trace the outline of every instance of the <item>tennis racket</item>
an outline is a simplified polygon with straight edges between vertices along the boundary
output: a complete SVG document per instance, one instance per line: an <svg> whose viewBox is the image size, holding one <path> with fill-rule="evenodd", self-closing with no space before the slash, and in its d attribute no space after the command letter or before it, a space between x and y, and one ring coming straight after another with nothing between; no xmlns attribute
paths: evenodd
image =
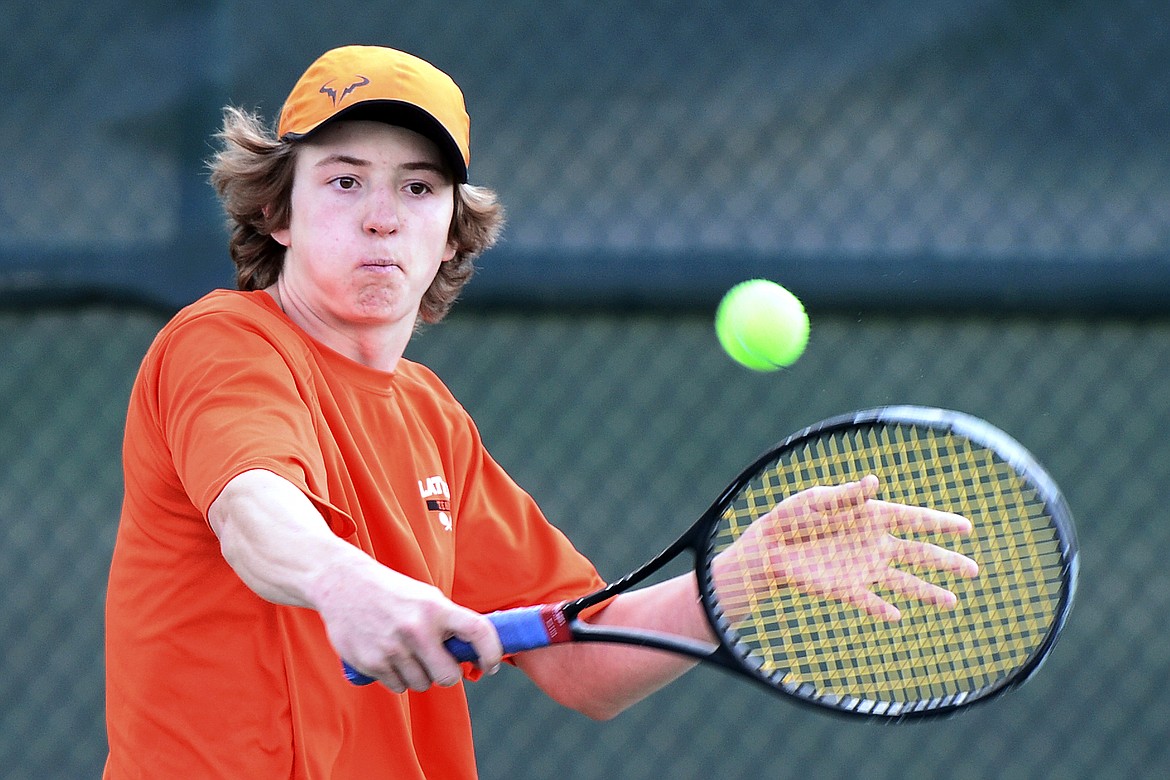
<svg viewBox="0 0 1170 780"><path fill-rule="evenodd" d="M489 615L508 654L566 641L621 643L665 650L712 663L799 702L842 713L893 720L939 715L990 699L1026 681L1039 668L1055 644L1073 602L1078 568L1077 542L1069 510L1055 482L1020 444L987 422L959 412L923 407L899 406L862 411L829 419L786 438L745 469L691 528L657 556L627 576L573 602L502 611ZM745 572L737 582L714 576L712 561L780 501L809 487L857 481L870 473L880 477L879 500L964 515L974 526L969 536L947 538L945 546L976 560L981 570L976 578L904 567L957 595L958 605L950 611L902 597L900 621L883 620L858 607L776 582L769 572ZM642 582L687 549L693 554L702 605L719 643L715 645L660 633L592 625L579 618L581 613ZM456 638L447 641L448 650L461 661L475 661L472 646ZM346 665L346 676L357 685L373 681ZM892 601L898 597L878 585L873 592Z"/></svg>

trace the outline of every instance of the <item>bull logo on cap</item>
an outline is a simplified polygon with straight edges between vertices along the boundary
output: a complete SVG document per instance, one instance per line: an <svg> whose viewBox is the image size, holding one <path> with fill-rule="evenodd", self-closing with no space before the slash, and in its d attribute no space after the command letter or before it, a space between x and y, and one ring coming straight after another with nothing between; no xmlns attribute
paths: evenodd
<svg viewBox="0 0 1170 780"><path fill-rule="evenodd" d="M345 99L345 97L357 89L367 85L371 82L367 77L358 75L359 80L352 83L344 88L339 96L336 90L329 85L335 80L331 80L322 85L319 91L320 93L329 95L334 106Z"/></svg>

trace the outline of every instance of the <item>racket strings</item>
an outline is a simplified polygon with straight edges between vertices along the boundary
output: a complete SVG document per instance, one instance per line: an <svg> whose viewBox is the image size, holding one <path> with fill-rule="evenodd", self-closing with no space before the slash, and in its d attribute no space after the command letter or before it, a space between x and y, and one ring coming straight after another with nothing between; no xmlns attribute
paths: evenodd
<svg viewBox="0 0 1170 780"><path fill-rule="evenodd" d="M786 497L815 485L837 485L875 473L882 481L882 500L958 513L971 520L975 529L969 537L920 538L955 549L977 560L982 570L974 581L910 566L904 569L957 593L959 606L951 612L914 602L898 603L896 594L874 590L902 610L901 622L884 622L856 609L775 581L763 563L743 557L726 568L739 576L716 582L714 598L726 624L728 640L765 675L787 688L801 688L818 697L852 696L907 705L940 698L976 695L1010 676L1031 659L1051 629L1061 598L1065 561L1042 495L993 452L963 437L925 427L907 424L820 436L769 465L741 493L716 527L715 550L725 550L757 519Z"/></svg>

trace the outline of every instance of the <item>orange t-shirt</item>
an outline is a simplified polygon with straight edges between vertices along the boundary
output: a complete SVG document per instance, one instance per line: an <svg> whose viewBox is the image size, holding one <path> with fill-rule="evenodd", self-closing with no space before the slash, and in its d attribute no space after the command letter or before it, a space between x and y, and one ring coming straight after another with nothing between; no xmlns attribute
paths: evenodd
<svg viewBox="0 0 1170 780"><path fill-rule="evenodd" d="M440 588L451 600L480 612L571 598L601 586L599 575L486 452L470 417L431 371L404 359L393 375L371 370L315 343L286 317L268 294L218 291L182 311L161 331L145 357L130 398L124 446L125 499L111 568L106 609L107 722L110 750L105 777L455 778L475 776L475 758L463 685L398 696L382 686L350 686L316 612L267 602L253 593L226 563L206 519L208 508L230 479L248 469L268 469L298 486L321 511L331 530L393 569Z"/></svg>

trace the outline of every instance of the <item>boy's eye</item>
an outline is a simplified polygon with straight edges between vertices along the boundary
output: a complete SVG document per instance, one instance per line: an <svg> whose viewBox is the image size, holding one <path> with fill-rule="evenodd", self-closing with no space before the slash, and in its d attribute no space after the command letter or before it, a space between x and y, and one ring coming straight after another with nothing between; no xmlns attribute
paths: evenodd
<svg viewBox="0 0 1170 780"><path fill-rule="evenodd" d="M344 190L349 190L355 187L357 183L355 178L350 177L340 177L335 181L338 187Z"/></svg>
<svg viewBox="0 0 1170 780"><path fill-rule="evenodd" d="M421 182L414 182L409 184L407 188L410 193L416 195L423 195L430 191L430 187L426 184Z"/></svg>

